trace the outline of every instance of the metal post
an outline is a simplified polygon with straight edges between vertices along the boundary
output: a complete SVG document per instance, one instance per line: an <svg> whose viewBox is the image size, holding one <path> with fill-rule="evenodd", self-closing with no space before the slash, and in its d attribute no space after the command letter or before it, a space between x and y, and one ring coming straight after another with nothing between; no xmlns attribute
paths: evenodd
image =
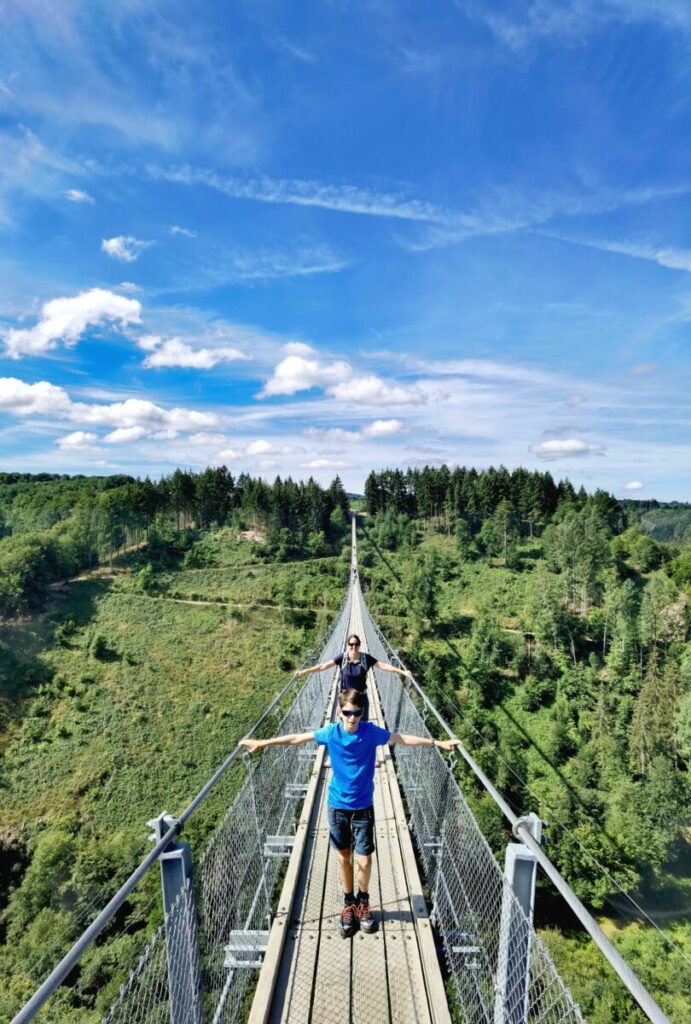
<svg viewBox="0 0 691 1024"><path fill-rule="evenodd" d="M508 884L504 887L502 903L497 972L494 1024L523 1024L527 1021L530 966L530 944L532 929L537 862L535 855L522 843L511 843L507 845L505 863L505 877ZM538 843L541 838L542 822L535 813L522 820Z"/></svg>
<svg viewBox="0 0 691 1024"><path fill-rule="evenodd" d="M165 928L170 1014L171 1024L203 1024L202 987L200 956L195 906L191 882L193 872L190 846L186 843L171 843L160 857L160 862ZM169 829L172 818L165 812L147 823L154 831L154 838L158 839Z"/></svg>

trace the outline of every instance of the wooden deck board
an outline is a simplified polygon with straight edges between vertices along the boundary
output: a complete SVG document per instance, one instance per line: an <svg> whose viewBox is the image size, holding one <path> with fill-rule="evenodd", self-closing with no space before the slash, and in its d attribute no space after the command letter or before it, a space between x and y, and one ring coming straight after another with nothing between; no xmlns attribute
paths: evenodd
<svg viewBox="0 0 691 1024"><path fill-rule="evenodd" d="M298 885L286 946L280 967L270 1018L270 1024L287 1024L291 1021L309 1021L313 984L320 934L328 845L328 831L325 837L321 822L326 800L326 771L321 778L321 788L315 822L316 827L311 828L305 852L305 863Z"/></svg>
<svg viewBox="0 0 691 1024"><path fill-rule="evenodd" d="M336 855L329 847L327 836L326 847L328 851L322 922L315 975L311 1021L317 1024L350 1024L350 1004L351 990L350 981L352 944L336 931L335 916L342 903ZM296 1018L290 1018L292 1024Z"/></svg>

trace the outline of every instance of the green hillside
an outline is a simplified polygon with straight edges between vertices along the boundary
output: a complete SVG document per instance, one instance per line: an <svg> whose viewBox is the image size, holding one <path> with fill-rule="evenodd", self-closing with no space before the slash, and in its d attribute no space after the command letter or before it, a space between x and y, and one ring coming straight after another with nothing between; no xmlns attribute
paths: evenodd
<svg viewBox="0 0 691 1024"><path fill-rule="evenodd" d="M618 888L632 897L690 957L691 855L689 767L691 760L691 649L689 642L690 545L673 550L645 535L607 495L571 495L545 516L520 507L523 480L507 474L494 504L456 515L451 503L434 497L435 485L448 495L454 480L432 470L403 487L393 474L373 474L368 482L369 506L360 548L360 574L372 612L449 722L518 813L537 811L548 823L545 850L609 932L674 1021L687 1020L691 999L689 961L666 944ZM590 1022L645 1020L546 883L541 883L537 922ZM498 809L466 773L463 785L488 839L500 856L509 837ZM437 515L410 518L422 495Z"/></svg>
<svg viewBox="0 0 691 1024"><path fill-rule="evenodd" d="M132 516L117 538L124 552L88 547L80 575L67 582L59 578L75 566L51 556L78 535L85 507L98 517L103 498L130 514L138 485L120 480L105 490L99 480L59 480L0 485L8 533L0 546L0 590L16 596L15 612L0 624L0 1019L10 1019L147 850L147 820L163 810L179 814L246 732L334 618L345 595L349 566L349 532L341 503L334 505L316 485L311 496L318 505L310 531L310 502L260 519L256 500L283 498L283 485L265 490L247 482L229 514L233 525L199 530L188 524L199 509L180 509L181 531L176 531L176 509L145 525ZM52 1001L44 1019L61 1023L99 1021L159 919L159 878L154 870L138 889L105 938L85 955L75 983ZM184 835L197 849L216 824L241 776L233 770L189 822ZM300 517L300 528L287 517Z"/></svg>
<svg viewBox="0 0 691 1024"><path fill-rule="evenodd" d="M250 726L333 618L345 594L349 565L348 499L338 481L325 491L312 482L233 480L225 470L175 475L156 484L124 478L1 479L0 597L4 600L0 637L0 1017L9 1019L146 850L146 820L162 810L179 813ZM598 917L676 1024L684 1022L691 999L685 962L625 899L628 892L691 957L689 835L691 740L691 654L688 601L691 591L691 544L659 544L608 494L587 495L542 473L442 469L371 474L360 504L360 570L368 604L438 707L517 812L538 811L547 822L546 851ZM159 918L157 876L153 871L106 935L85 957L78 972L42 1020L85 1024L98 1021ZM591 1024L639 1024L643 1019L548 886L540 882L537 923ZM465 773L460 779L487 838L500 856L509 836L493 803ZM196 845L208 834L239 781L233 771L184 830Z"/></svg>

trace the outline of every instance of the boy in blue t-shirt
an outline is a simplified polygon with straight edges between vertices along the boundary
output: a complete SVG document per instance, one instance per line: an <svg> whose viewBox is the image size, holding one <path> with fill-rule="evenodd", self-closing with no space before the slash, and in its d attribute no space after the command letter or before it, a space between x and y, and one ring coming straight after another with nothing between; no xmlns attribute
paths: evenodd
<svg viewBox="0 0 691 1024"><path fill-rule="evenodd" d="M282 736L264 740L243 739L239 742L252 752L273 745L293 745L314 741L327 747L331 760L332 776L328 792L328 814L331 844L338 853L340 876L344 892L344 905L337 923L343 937L350 937L359 927L365 934L376 930L376 923L371 911L368 890L374 847L374 822L373 801L376 748L388 742L410 746L417 745L437 746L447 751L461 742L456 739L442 741L423 737L392 733L367 721L361 721L365 696L357 690L348 690L339 694L339 719L313 732ZM358 876L358 894L354 894L354 874L351 856L353 849L357 860Z"/></svg>

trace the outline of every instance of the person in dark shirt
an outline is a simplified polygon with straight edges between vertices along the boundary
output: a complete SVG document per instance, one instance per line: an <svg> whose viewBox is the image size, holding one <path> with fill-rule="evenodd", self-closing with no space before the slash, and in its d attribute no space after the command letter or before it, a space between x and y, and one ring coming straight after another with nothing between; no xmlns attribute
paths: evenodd
<svg viewBox="0 0 691 1024"><path fill-rule="evenodd" d="M364 695L363 721L368 721L369 715L369 700L367 694L367 674L370 668L376 668L385 671L393 672L405 677L411 677L411 673L385 662L381 662L368 653L361 652L361 641L358 635L353 633L348 636L347 643L347 652L336 655L332 660L298 671L295 676L301 676L338 666L340 670L340 691L356 690Z"/></svg>
<svg viewBox="0 0 691 1024"><path fill-rule="evenodd" d="M337 926L343 938L351 937L359 927L365 934L374 931L377 925L371 910L368 890L374 848L374 818L373 803L376 748L386 743L414 746L435 746L448 751L461 742L457 739L437 740L431 738L394 733L362 719L364 697L360 691L350 690L339 694L339 712L337 720L313 732L280 736L264 740L244 739L239 742L252 753L267 746L300 744L312 741L326 746L330 757L332 772L328 793L328 818L331 845L338 853L339 871L344 893L343 908L337 919ZM354 892L354 867L351 859L353 848L357 865L358 894Z"/></svg>

